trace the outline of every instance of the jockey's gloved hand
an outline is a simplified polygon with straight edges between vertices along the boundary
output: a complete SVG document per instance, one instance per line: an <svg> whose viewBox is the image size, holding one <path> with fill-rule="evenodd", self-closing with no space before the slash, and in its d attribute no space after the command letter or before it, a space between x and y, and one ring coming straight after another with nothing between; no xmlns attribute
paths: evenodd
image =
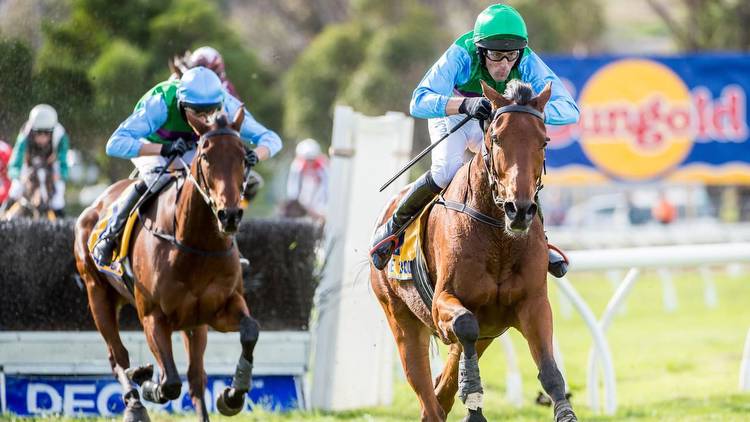
<svg viewBox="0 0 750 422"><path fill-rule="evenodd" d="M253 167L258 164L259 160L258 156L257 155L254 150L250 149L246 151L245 160L247 167Z"/></svg>
<svg viewBox="0 0 750 422"><path fill-rule="evenodd" d="M466 97L458 108L459 113L468 115L479 120L485 120L489 118L492 111L492 107L490 101L484 97Z"/></svg>
<svg viewBox="0 0 750 422"><path fill-rule="evenodd" d="M190 148L187 142L183 138L179 138L172 142L167 144L163 144L160 151L160 155L165 157L180 156L187 152Z"/></svg>

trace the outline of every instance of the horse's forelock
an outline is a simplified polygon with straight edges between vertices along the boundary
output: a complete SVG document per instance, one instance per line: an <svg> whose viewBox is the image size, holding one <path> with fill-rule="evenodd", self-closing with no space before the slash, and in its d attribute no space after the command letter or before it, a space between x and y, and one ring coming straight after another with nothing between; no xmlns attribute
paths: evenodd
<svg viewBox="0 0 750 422"><path fill-rule="evenodd" d="M214 122L217 129L219 129L226 128L229 124L226 114L222 113L216 117L216 118Z"/></svg>
<svg viewBox="0 0 750 422"><path fill-rule="evenodd" d="M503 96L507 99L519 105L527 105L533 97L533 91L530 84L515 79L510 81L507 85Z"/></svg>

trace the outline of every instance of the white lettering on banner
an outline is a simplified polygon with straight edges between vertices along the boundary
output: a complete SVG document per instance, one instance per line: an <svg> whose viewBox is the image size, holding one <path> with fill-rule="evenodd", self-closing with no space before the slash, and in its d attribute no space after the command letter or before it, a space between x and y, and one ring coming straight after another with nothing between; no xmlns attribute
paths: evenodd
<svg viewBox="0 0 750 422"><path fill-rule="evenodd" d="M103 416L112 416L114 415L110 410L107 404L111 397L119 396L123 393L121 387L118 383L113 383L115 384L110 384L104 387L98 395L97 398L97 409L99 414Z"/></svg>
<svg viewBox="0 0 750 422"><path fill-rule="evenodd" d="M45 384L33 383L29 383L26 396L27 400L27 405L26 407L29 413L33 414L54 413L60 413L62 410L62 398L56 390L51 386ZM38 407L39 400L42 395L46 395L50 400L50 408L42 408Z"/></svg>
<svg viewBox="0 0 750 422"><path fill-rule="evenodd" d="M83 413L89 413L96 412L93 399L84 399L80 396L86 395L91 396L96 393L96 389L95 385L66 385L64 389L63 412L66 415L71 416Z"/></svg>
<svg viewBox="0 0 750 422"><path fill-rule="evenodd" d="M55 382L46 383L34 382L27 384L25 397L26 401L26 410L29 415L38 415L58 413L68 416L84 415L99 415L107 417L116 416L107 404L115 404L120 407L122 393L121 386L116 382L107 383L99 387L94 383L74 383L68 384L60 380ZM190 412L192 401L189 395L189 382L184 381L179 397L162 405L144 401L144 404L149 411L164 412ZM214 380L206 386L204 393L205 404L209 412L215 411L215 398L225 390L229 385L225 380ZM252 384L253 389L260 390L265 386L263 380L255 379ZM253 405L250 400L245 400L245 410L251 410Z"/></svg>

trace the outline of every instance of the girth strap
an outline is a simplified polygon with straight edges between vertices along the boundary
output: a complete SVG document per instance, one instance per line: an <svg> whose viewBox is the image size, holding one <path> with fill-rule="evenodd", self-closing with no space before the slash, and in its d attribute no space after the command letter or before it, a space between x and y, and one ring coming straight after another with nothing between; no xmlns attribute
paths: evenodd
<svg viewBox="0 0 750 422"><path fill-rule="evenodd" d="M436 204L444 206L444 207L467 215L480 222L497 228L504 228L505 225L504 221L487 215L469 206L465 203L461 203L453 201L447 200L441 194L436 202Z"/></svg>

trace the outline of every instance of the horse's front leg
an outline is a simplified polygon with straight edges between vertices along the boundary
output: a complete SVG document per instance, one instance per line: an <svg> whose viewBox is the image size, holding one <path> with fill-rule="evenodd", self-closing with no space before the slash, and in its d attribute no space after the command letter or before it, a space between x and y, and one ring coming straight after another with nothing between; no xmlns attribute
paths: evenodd
<svg viewBox="0 0 750 422"><path fill-rule="evenodd" d="M435 381L435 393L441 406L447 415L450 411L454 402L455 396L458 390L459 361L461 354L461 346L458 344L452 344L442 370ZM476 342L476 349L479 359L488 346L492 343L493 339L481 339Z"/></svg>
<svg viewBox="0 0 750 422"><path fill-rule="evenodd" d="M259 334L259 323L251 317L246 303L241 293L235 292L229 299L224 309L219 312L214 320L210 325L219 332L239 331L242 348L242 353L237 364L231 387L226 388L217 398L216 404L219 411L226 416L236 415L243 408L245 396L251 387L251 380L254 348L257 342Z"/></svg>
<svg viewBox="0 0 750 422"><path fill-rule="evenodd" d="M183 332L183 339L189 362L188 371L189 393L196 411L198 414L200 421L205 422L209 421L209 417L204 398L204 394L207 382L203 358L207 343L207 326L203 325L191 330L187 330Z"/></svg>
<svg viewBox="0 0 750 422"><path fill-rule="evenodd" d="M461 421L468 422L487 422L482 413L483 389L481 383L478 363L477 342L479 335L479 326L477 318L464 306L456 296L449 292L444 291L438 294L433 304L435 323L444 339L460 342L463 350L458 367L458 389L459 397L468 409L468 415Z"/></svg>
<svg viewBox="0 0 750 422"><path fill-rule="evenodd" d="M520 303L517 308L518 328L527 340L533 358L539 370L538 378L543 387L554 403L554 422L576 422L577 418L565 394L565 383L561 373L557 368L553 353L552 336L552 316L549 301L545 294L527 298Z"/></svg>
<svg viewBox="0 0 750 422"><path fill-rule="evenodd" d="M144 399L161 404L179 397L182 385L173 357L171 337L172 329L165 315L159 310L155 310L151 313L144 315L141 319L148 345L161 370L161 378L158 384L150 379L144 380L141 384Z"/></svg>

